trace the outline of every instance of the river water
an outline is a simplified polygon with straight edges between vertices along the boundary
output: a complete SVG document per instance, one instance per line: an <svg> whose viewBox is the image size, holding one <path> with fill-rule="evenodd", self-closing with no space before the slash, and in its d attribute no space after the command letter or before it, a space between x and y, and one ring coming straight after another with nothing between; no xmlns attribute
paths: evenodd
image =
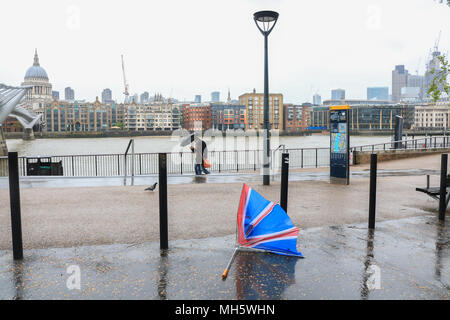
<svg viewBox="0 0 450 320"><path fill-rule="evenodd" d="M21 139L7 139L7 145L10 152L18 152L20 156L68 155L113 154L124 153L127 147L130 138L126 137L118 138L64 138L38 139L31 141L25 141ZM189 151L188 147L180 147L180 137L134 137L135 141L135 153L171 152ZM325 134L315 134L311 136L303 136L295 137L291 136L273 137L271 141L271 149L275 148L282 143L288 148L324 148L329 147L330 141L329 135ZM255 137L239 138L231 137L223 140L218 138L208 138L204 140L207 141L209 150L229 150L262 149L262 138L257 141ZM350 138L350 146L356 146L391 142L391 136L355 136Z"/></svg>

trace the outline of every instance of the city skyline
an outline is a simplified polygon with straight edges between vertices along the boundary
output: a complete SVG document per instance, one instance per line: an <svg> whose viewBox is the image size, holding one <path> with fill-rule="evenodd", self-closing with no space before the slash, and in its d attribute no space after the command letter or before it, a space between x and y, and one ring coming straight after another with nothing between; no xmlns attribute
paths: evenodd
<svg viewBox="0 0 450 320"><path fill-rule="evenodd" d="M15 29L14 36L7 33L5 42L21 37L27 41L15 42L15 47L0 52L1 66L2 82L18 86L23 80L24 72L31 65L34 49L38 49L41 64L48 74L54 90L61 92L67 87L75 89L77 98L93 101L105 87L112 90L114 100L123 101L123 80L119 54L124 54L127 77L130 87L130 95L147 91L152 95L159 91L163 96L189 101L197 94L207 97L214 91L219 91L221 97L226 97L229 87L234 100L242 93L254 90L262 93L263 79L263 42L252 20L253 12L268 7L280 13L280 19L270 39L269 65L270 92L283 92L286 102L297 103L311 101L314 94L319 93L325 101L332 89L340 87L346 89L346 96L353 98L365 98L367 87L386 86L391 87L391 72L395 65L405 65L406 69L423 74L428 52L434 45L438 32L442 32L439 48L445 54L450 46L450 27L446 20L450 19L450 10L434 2L426 0L388 2L351 1L347 7L325 0L328 10L323 10L323 5L290 1L230 1L225 4L218 1L198 1L194 5L173 1L180 10L172 11L167 4L152 2L146 4L133 2L133 12L107 1L107 21L98 15L104 3L90 4L78 1L55 3L44 1L40 5L27 1L6 3L5 11L17 11L26 6L31 10L21 12L23 18L19 23L16 15L7 15L0 23L4 29ZM337 21L333 30L320 26L320 21L333 20ZM131 23L115 26L108 22L123 18ZM152 10L158 10L159 16L149 19L145 16ZM42 17L37 24L27 17L32 14ZM187 12L191 15L188 23L182 20L182 15ZM233 24L226 23L226 17L233 14ZM133 41L148 33L147 41ZM29 37L29 28L35 30L36 37ZM66 46L78 50L55 50ZM55 37L62 42L55 46ZM111 30L107 35L101 32L106 29ZM294 13L300 12L300 21ZM418 19L426 23L415 24ZM52 37L39 36L51 33ZM171 14L173 19L164 19ZM205 32L204 24L209 26Z"/></svg>

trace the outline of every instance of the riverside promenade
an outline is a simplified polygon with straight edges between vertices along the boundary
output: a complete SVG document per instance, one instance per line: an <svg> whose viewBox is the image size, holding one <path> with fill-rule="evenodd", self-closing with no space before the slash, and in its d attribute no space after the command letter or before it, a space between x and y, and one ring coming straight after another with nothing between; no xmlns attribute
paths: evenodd
<svg viewBox="0 0 450 320"><path fill-rule="evenodd" d="M21 262L12 261L9 203L6 179L0 182L0 226L0 298L49 299L123 298L142 299L450 299L450 271L448 222L442 223L437 220L438 202L414 190L426 184L425 174L431 174L431 185L439 186L440 155L378 163L377 224L374 234L367 230L369 191L368 165L352 166L351 185L331 185L327 179L328 168L292 171L289 187L288 213L295 224L301 229L298 245L306 258L301 260L269 254L239 253L227 280L223 282L220 276L233 250L237 208L242 185L244 181L268 199L278 201L280 197L280 184L276 180L269 186L262 186L260 175L229 175L226 183L219 183L222 177L213 175L198 179L191 176L189 181L175 179L168 185L169 219L169 253L159 256L159 207L158 188L153 192L144 191L144 185L76 187L68 185L53 187L50 181L21 182L22 224L25 259ZM71 265L80 266L82 281L81 290L68 290L66 268ZM375 271L380 273L381 287L371 288L367 281ZM148 179L146 186L158 180L152 176L138 179Z"/></svg>

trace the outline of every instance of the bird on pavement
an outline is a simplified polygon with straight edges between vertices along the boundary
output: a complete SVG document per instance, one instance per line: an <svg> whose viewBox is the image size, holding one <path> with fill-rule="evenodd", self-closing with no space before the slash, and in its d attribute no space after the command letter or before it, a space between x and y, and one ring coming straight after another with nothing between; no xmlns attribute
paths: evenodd
<svg viewBox="0 0 450 320"><path fill-rule="evenodd" d="M156 181L153 185L145 189L145 191L152 191L156 188L157 184L157 183Z"/></svg>

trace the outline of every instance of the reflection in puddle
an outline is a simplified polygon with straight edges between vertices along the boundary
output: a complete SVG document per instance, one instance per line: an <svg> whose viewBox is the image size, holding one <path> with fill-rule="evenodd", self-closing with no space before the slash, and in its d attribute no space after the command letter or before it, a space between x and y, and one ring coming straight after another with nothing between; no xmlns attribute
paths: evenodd
<svg viewBox="0 0 450 320"><path fill-rule="evenodd" d="M168 279L167 275L169 266L168 254L168 250L161 250L160 255L159 271L158 288L158 295L160 300L167 300L167 285Z"/></svg>
<svg viewBox="0 0 450 320"><path fill-rule="evenodd" d="M450 285L443 282L442 278L441 273L443 267L442 258L444 252L442 251L450 244L449 238L446 231L445 221L440 221L440 220L436 222L436 227L437 235L436 233L435 256L435 279L440 282L441 282L444 287L450 290Z"/></svg>
<svg viewBox="0 0 450 320"><path fill-rule="evenodd" d="M296 257L283 256L274 254L266 253L245 252L239 251L236 257L235 279L237 294L237 299L282 299L282 294L286 288L295 283L295 265L299 259Z"/></svg>
<svg viewBox="0 0 450 320"><path fill-rule="evenodd" d="M17 260L13 262L13 267L12 265L13 271L13 282L15 289L15 293L13 299L14 300L23 300L24 298L24 285L23 281L24 271L24 266L23 261L22 261Z"/></svg>
<svg viewBox="0 0 450 320"><path fill-rule="evenodd" d="M366 300L368 299L370 290L372 289L372 284L371 280L375 274L375 272L373 263L374 257L373 251L374 247L374 229L368 229L367 238L367 242L366 255L364 261L364 270L362 278L361 289L361 299Z"/></svg>

